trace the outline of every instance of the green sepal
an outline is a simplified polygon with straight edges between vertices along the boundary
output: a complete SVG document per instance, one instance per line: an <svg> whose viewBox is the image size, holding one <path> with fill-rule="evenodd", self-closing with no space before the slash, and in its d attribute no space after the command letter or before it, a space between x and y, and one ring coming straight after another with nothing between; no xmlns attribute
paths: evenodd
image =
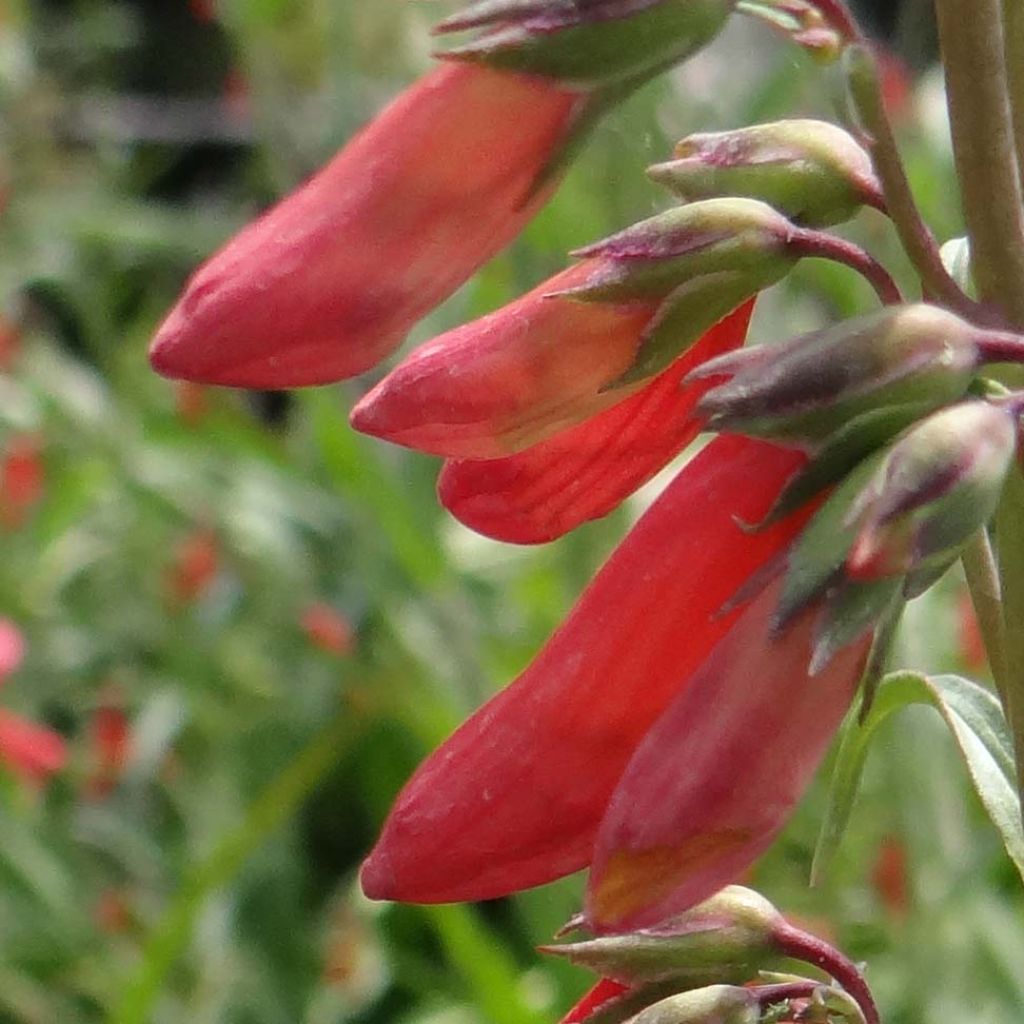
<svg viewBox="0 0 1024 1024"><path fill-rule="evenodd" d="M917 404L923 414L960 398L967 390L982 359L977 329L948 311L923 304L891 307L772 346L759 346L709 362L698 371L703 376L731 373L733 378L704 394L699 406L712 428L783 441L819 444L856 417L879 408Z"/></svg>
<svg viewBox="0 0 1024 1024"><path fill-rule="evenodd" d="M828 595L815 629L809 673L812 677L822 671L839 651L857 640L892 610L894 603L902 599L903 577L895 577L867 583L844 580Z"/></svg>
<svg viewBox="0 0 1024 1024"><path fill-rule="evenodd" d="M628 370L601 390L612 390L639 382L660 373L693 345L711 328L766 285L762 282L752 284L749 275L733 272L719 272L687 281L668 296L642 335L634 363Z"/></svg>
<svg viewBox="0 0 1024 1024"><path fill-rule="evenodd" d="M766 204L746 199L712 199L667 210L600 241L575 251L572 256L600 262L585 283L553 294L586 302L624 302L665 298L689 280L713 274L732 273L746 275L754 291L773 283L786 274L799 258L788 247L794 226Z"/></svg>
<svg viewBox="0 0 1024 1024"><path fill-rule="evenodd" d="M641 1011L680 990L679 984L674 981L663 981L654 983L638 985L603 1003L584 1019L582 1024L621 1024L632 1019Z"/></svg>
<svg viewBox="0 0 1024 1024"><path fill-rule="evenodd" d="M861 492L884 458L886 452L880 452L863 462L848 475L806 526L790 551L781 594L772 622L774 633L780 633L795 616L825 591L841 571L856 532L856 524L849 521L849 514Z"/></svg>
<svg viewBox="0 0 1024 1024"><path fill-rule="evenodd" d="M781 520L828 487L840 480L863 460L895 437L904 429L929 411L927 406L915 404L889 407L871 410L856 417L829 436L808 462L789 479L765 516L755 527L761 529Z"/></svg>
<svg viewBox="0 0 1024 1024"><path fill-rule="evenodd" d="M619 0L598 5L547 4L541 11L535 3L479 5L441 24L442 31L473 27L473 22L488 28L476 40L440 53L441 58L481 63L503 70L546 77L587 89L652 75L700 50L718 34L733 11L736 0L645 0L630 2Z"/></svg>
<svg viewBox="0 0 1024 1024"><path fill-rule="evenodd" d="M779 955L773 936L781 918L778 910L760 894L744 887L732 885L725 888L684 913L668 919L655 928L591 938L568 944L541 947L542 952L563 957L575 964L630 987L665 981L675 982L677 989L696 988L723 981L745 981L767 960Z"/></svg>

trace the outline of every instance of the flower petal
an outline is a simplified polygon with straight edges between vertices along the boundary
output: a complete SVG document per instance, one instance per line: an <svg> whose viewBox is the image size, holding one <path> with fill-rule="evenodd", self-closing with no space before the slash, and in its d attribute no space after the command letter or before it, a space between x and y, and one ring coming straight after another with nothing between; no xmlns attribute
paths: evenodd
<svg viewBox="0 0 1024 1024"><path fill-rule="evenodd" d="M627 987L609 979L602 979L589 990L566 1015L559 1024L581 1024L597 1010L607 1003L628 991Z"/></svg>
<svg viewBox="0 0 1024 1024"><path fill-rule="evenodd" d="M585 99L547 80L461 64L443 64L401 95L314 177L230 241L195 273L158 333L151 350L152 366L164 375L215 384L277 388L326 383L361 373L391 352L417 320L455 290L480 265L517 235L557 185L556 175L536 189L537 180L569 130Z"/></svg>
<svg viewBox="0 0 1024 1024"><path fill-rule="evenodd" d="M743 534L733 517L756 521L800 462L798 454L741 438L717 438L687 466L640 521L588 587L568 619L519 678L477 712L421 766L400 795L362 872L363 887L370 897L422 902L486 899L549 881L585 866L590 861L595 835L608 801L634 749L735 618L719 611L741 584L784 546L801 525L796 517L756 535Z"/></svg>
<svg viewBox="0 0 1024 1024"><path fill-rule="evenodd" d="M749 302L711 329L691 350L639 392L589 420L513 456L491 460L455 460L447 462L437 482L440 500L462 523L487 536L514 543L543 543L554 539L587 521L605 516L654 475L700 433L701 421L693 415L694 406L711 384L702 383L683 388L680 381L705 360L743 344L753 305Z"/></svg>
<svg viewBox="0 0 1024 1024"><path fill-rule="evenodd" d="M67 755L65 742L61 736L53 731L7 711L0 710L0 760L24 781L38 783L60 770L64 765Z"/></svg>
<svg viewBox="0 0 1024 1024"><path fill-rule="evenodd" d="M587 302L551 294L575 287L601 271L604 261L590 260L567 269L515 301L478 320L451 330L418 348L358 403L350 421L357 430L429 453L466 458L497 458L523 449L623 400L636 386L602 393L603 387L620 377L633 362L644 328L656 313L660 300L622 304Z"/></svg>
<svg viewBox="0 0 1024 1024"><path fill-rule="evenodd" d="M808 674L815 617L807 612L778 639L771 638L772 616L780 594L778 583L762 592L687 681L676 698L636 750L612 798L597 841L587 900L588 923L597 930L618 931L650 926L701 901L731 882L735 882L772 842L799 801L853 697L870 644L869 635L839 653L824 671L812 678Z"/></svg>

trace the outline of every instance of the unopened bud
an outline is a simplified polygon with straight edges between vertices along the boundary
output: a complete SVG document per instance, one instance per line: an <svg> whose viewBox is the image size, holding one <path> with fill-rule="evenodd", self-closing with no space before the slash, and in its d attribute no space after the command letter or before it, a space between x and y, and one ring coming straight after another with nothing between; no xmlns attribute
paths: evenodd
<svg viewBox="0 0 1024 1024"><path fill-rule="evenodd" d="M714 429L799 442L821 442L858 415L899 406L923 415L963 396L985 356L979 330L950 312L925 304L890 307L778 345L750 347L704 363L689 379L727 375L732 379L708 391L698 406Z"/></svg>
<svg viewBox="0 0 1024 1024"><path fill-rule="evenodd" d="M676 146L675 160L650 167L647 174L688 201L732 195L764 200L799 224L818 227L839 223L852 217L863 205L881 206L881 189L874 174L870 156L849 133L830 123L806 119L782 121L725 132L690 135Z"/></svg>
<svg viewBox="0 0 1024 1024"><path fill-rule="evenodd" d="M560 955L603 976L629 986L669 980L693 986L718 981L744 981L774 952L772 937L782 918L774 906L757 892L737 886L730 886L685 913L662 923L657 928L601 937L580 942L543 948L544 952Z"/></svg>
<svg viewBox="0 0 1024 1024"><path fill-rule="evenodd" d="M627 301L668 295L687 282L706 275L725 273L743 274L755 288L772 284L789 271L800 256L789 247L795 228L787 219L767 205L752 199L712 199L679 207L640 222L616 234L572 253L579 258L603 258L606 262L601 273L593 275L582 285L559 294L586 301Z"/></svg>
<svg viewBox="0 0 1024 1024"><path fill-rule="evenodd" d="M856 527L856 535L846 561L846 573L855 580L876 580L948 564L968 540L993 517L1016 447L1018 414L1011 405L971 400L940 411L906 431L894 444L850 510L849 519Z"/></svg>
<svg viewBox="0 0 1024 1024"><path fill-rule="evenodd" d="M652 1005L633 1018L632 1024L756 1024L760 1019L760 1005L756 996L750 989L726 985L714 985L708 987L677 994Z"/></svg>
<svg viewBox="0 0 1024 1024"><path fill-rule="evenodd" d="M721 29L734 9L736 0L597 0L587 3L566 3L561 0L479 0L438 25L436 31L441 33L477 29L482 30L478 39L440 54L445 58L481 62L496 68L553 78L584 89L635 83L686 57L707 44Z"/></svg>

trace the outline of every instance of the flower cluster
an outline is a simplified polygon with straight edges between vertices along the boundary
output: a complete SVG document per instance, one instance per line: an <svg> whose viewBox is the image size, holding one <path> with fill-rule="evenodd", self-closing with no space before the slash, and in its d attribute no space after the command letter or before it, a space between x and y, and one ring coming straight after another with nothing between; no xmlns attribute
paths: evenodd
<svg viewBox="0 0 1024 1024"><path fill-rule="evenodd" d="M851 134L805 119L688 138L650 174L683 202L576 253L577 262L501 310L441 335L406 356L352 411L354 428L444 458L440 499L462 522L494 538L523 543L545 542L613 509L707 429L724 432L689 461L635 526L531 665L428 758L401 793L361 874L370 897L425 902L492 898L590 867L584 919L595 934L649 928L706 900L745 872L787 821L857 692L877 627L943 572L991 517L1016 449L1021 398L997 391L978 375L986 364L1024 360L1024 340L927 303L908 304L870 255L822 230L884 202L867 153ZM386 110L313 179L233 240L198 271L153 343L152 362L162 373L210 383L282 387L327 382L362 372L394 350L410 326L515 235L551 193L577 136L614 98L713 38L734 8L727 0L479 0L440 28L477 34ZM784 343L743 347L754 298L804 259L825 257L858 269L874 285L886 308ZM757 1020L755 998L743 989L714 992L711 1004L675 1005L669 1020ZM837 45L838 36L813 4L788 4L804 45Z"/></svg>

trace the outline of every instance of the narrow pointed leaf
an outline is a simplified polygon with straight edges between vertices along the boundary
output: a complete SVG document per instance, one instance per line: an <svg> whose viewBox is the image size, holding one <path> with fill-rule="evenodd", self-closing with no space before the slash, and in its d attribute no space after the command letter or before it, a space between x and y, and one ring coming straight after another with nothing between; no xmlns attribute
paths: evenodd
<svg viewBox="0 0 1024 1024"><path fill-rule="evenodd" d="M973 786L1019 872L1024 876L1024 828L1021 823L1012 741L997 698L987 689L970 680L951 675L929 677L915 672L897 672L886 677L879 686L870 712L862 725L849 721L837 756L830 787L828 807L815 852L812 874L818 880L827 870L849 822L861 776L871 743L881 726L896 712L919 703L936 709L949 728L966 767Z"/></svg>

